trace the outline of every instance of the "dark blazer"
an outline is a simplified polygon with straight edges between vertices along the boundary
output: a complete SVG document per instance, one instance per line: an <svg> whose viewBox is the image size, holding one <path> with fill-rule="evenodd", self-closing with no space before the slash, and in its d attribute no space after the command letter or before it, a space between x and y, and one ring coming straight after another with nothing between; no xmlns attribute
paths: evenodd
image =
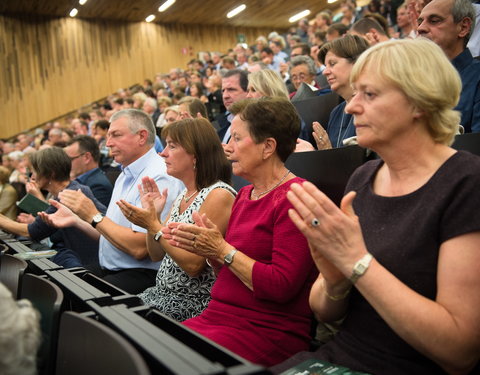
<svg viewBox="0 0 480 375"><path fill-rule="evenodd" d="M77 177L77 181L84 185L88 186L91 190L96 198L103 204L108 207L111 197L113 189L113 186L103 172L103 171L98 168L96 168L85 176L84 175Z"/></svg>
<svg viewBox="0 0 480 375"><path fill-rule="evenodd" d="M228 120L228 113L224 113L217 116L216 121L218 125L218 128L217 133L221 141L222 141L227 131L231 124Z"/></svg>

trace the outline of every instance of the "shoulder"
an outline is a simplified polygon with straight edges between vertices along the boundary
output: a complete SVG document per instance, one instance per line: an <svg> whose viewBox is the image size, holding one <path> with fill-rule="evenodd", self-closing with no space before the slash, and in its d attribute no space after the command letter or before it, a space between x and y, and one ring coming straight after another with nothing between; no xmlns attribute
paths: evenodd
<svg viewBox="0 0 480 375"><path fill-rule="evenodd" d="M235 190L228 185L223 183L217 183L205 189L202 189L202 191L205 190L206 196L203 204L215 204L217 209L220 207L231 206L234 200L236 195Z"/></svg>
<svg viewBox="0 0 480 375"><path fill-rule="evenodd" d="M353 191L357 191L363 187L370 184L373 178L383 163L382 159L375 159L377 160L372 160L365 163L361 166L356 169L350 178L348 182L346 187L345 192Z"/></svg>

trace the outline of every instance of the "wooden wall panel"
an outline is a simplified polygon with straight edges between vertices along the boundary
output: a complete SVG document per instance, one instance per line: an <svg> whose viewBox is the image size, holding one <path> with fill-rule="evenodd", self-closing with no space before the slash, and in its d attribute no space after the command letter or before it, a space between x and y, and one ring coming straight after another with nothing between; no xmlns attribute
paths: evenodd
<svg viewBox="0 0 480 375"><path fill-rule="evenodd" d="M6 138L62 115L112 93L120 88L143 82L144 78L152 78L156 73L167 72L174 67L186 68L186 63L200 51L225 51L236 44L236 34L243 33L251 44L258 35L267 34L269 30L195 25L164 25L149 23L129 23L121 21L96 21L66 18L27 17L17 18L0 16L0 113L3 120L0 124L0 138Z"/></svg>

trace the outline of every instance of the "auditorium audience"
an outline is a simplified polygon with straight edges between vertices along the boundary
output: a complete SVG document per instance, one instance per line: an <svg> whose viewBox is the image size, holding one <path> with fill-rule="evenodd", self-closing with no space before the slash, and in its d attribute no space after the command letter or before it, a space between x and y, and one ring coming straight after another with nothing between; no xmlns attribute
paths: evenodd
<svg viewBox="0 0 480 375"><path fill-rule="evenodd" d="M474 367L480 356L480 296L478 292L480 255L480 220L479 205L480 159L472 154L450 148L460 120L459 113L453 110L460 96L461 80L439 47L426 39L387 42L373 47L360 56L351 73L356 93L345 109L354 116L360 145L374 150L381 158L367 163L351 176L340 209L311 183L292 184L288 197L295 209L290 211L290 218L308 239L311 252L320 273L311 291L309 304L320 321L328 322L346 318L336 336L313 353L301 353L274 369L275 374L308 358L321 359L369 374L466 374Z"/></svg>
<svg viewBox="0 0 480 375"><path fill-rule="evenodd" d="M193 223L192 212L206 214L224 235L227 227L231 209L236 193L229 185L231 169L214 129L205 118L181 120L166 126L163 131L166 138L166 147L160 155L165 159L168 174L182 181L186 187L175 200L166 220L161 220L160 216L165 207L166 191L161 192L153 180L147 177L142 180L143 184L139 189L143 208L136 207L122 199L118 204L126 218L134 224L147 230L147 240L146 244L149 256L154 261L162 261L156 277L156 285L147 289L139 295L145 304L154 306L167 315L177 320L182 321L200 314L206 307L210 299L210 291L215 279L213 269L205 263L205 258L170 245L162 236L161 229L171 222Z"/></svg>
<svg viewBox="0 0 480 375"><path fill-rule="evenodd" d="M163 230L164 236L174 246L178 246L205 258L218 270L218 277L212 289L212 299L205 311L197 317L184 321L187 326L249 360L258 364L273 365L301 350L307 350L310 340L311 312L308 306L308 295L310 287L316 275L305 239L295 227L288 217L289 204L285 195L291 184L304 181L292 174L283 164L295 147L295 142L300 130L300 120L292 104L285 98L263 98L240 101L230 107L234 117L231 129L232 137L227 146L234 174L244 178L253 184L241 189L234 203L225 239L217 226L205 215L193 214L196 225L173 223Z"/></svg>
<svg viewBox="0 0 480 375"><path fill-rule="evenodd" d="M41 342L40 319L39 313L34 309L29 301L25 299L17 301L14 300L10 291L0 282L0 349L2 354L0 357L0 373L3 375L33 375L37 374L36 363L37 351Z"/></svg>

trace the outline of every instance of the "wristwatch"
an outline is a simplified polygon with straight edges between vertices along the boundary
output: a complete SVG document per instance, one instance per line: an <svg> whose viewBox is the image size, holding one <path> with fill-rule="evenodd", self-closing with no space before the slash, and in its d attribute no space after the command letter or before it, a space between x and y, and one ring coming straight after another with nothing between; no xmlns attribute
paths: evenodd
<svg viewBox="0 0 480 375"><path fill-rule="evenodd" d="M369 253L365 254L360 260L356 262L353 268L352 274L350 278L350 282L351 281L353 285L359 278L365 274L368 269L373 258L373 256Z"/></svg>
<svg viewBox="0 0 480 375"><path fill-rule="evenodd" d="M157 241L158 242L162 236L163 234L164 233L160 230L156 233L155 233L154 237L153 237L155 241Z"/></svg>
<svg viewBox="0 0 480 375"><path fill-rule="evenodd" d="M103 214L99 212L93 216L91 224L94 228L104 219L104 215Z"/></svg>
<svg viewBox="0 0 480 375"><path fill-rule="evenodd" d="M228 266L229 266L233 263L234 257L237 251L236 249L233 249L231 252L226 255L225 254L224 260L224 264Z"/></svg>

